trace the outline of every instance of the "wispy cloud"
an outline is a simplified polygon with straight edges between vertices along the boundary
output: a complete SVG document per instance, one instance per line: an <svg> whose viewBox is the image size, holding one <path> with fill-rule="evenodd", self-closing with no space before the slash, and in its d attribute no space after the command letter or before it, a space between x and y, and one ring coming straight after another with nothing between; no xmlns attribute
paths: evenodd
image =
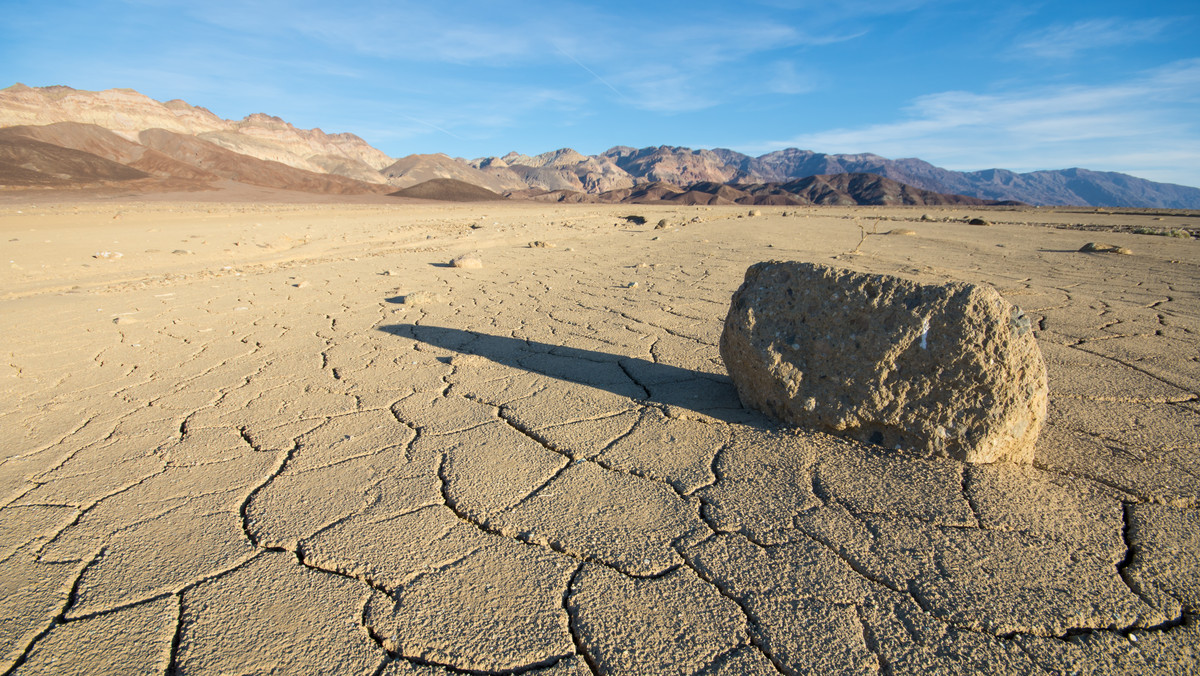
<svg viewBox="0 0 1200 676"><path fill-rule="evenodd" d="M1073 23L1056 25L1037 31L1015 44L1016 54L1042 58L1063 59L1073 57L1082 52L1105 49L1146 42L1157 37L1170 25L1170 21L1164 18L1129 20L1113 18L1104 18L1077 21Z"/></svg>
<svg viewBox="0 0 1200 676"><path fill-rule="evenodd" d="M919 97L905 110L905 119L855 128L835 129L749 146L754 151L794 146L828 152L872 152L891 157L917 156L953 169L978 169L997 166L1018 170L1047 169L1080 166L1097 169L1120 167L1154 178L1200 186L1200 122L1193 113L1200 102L1200 59L1184 60L1111 85L1043 87L992 93L950 91Z"/></svg>
<svg viewBox="0 0 1200 676"><path fill-rule="evenodd" d="M782 50L812 48L854 39L864 33L859 27L782 20L776 13L706 4L683 16L654 6L638 11L638 20L630 20L627 9L559 1L551 9L536 2L515 6L472 0L457 3L452 10L427 3L367 1L334 6L321 2L259 2L245 9L234 8L230 0L212 0L191 10L195 19L250 38L271 41L285 48L290 43L315 43L323 52L365 58L377 69L397 79L419 78L436 69L470 68L517 80L561 78L564 72L579 71L570 86L593 82L593 96L610 104L657 113L678 113L705 109L737 98L748 89L739 66ZM810 91L813 83L777 67L758 88L762 93L793 94Z"/></svg>

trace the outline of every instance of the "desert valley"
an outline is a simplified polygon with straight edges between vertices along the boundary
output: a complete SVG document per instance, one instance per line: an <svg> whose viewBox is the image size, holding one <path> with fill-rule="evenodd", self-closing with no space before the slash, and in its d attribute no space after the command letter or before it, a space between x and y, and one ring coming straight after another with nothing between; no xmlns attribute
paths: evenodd
<svg viewBox="0 0 1200 676"><path fill-rule="evenodd" d="M437 154L391 158L356 136L301 129L264 114L231 122L183 101L158 102L126 89L97 92L16 86L0 91L0 339L5 355L0 403L0 673L281 674L1190 674L1200 663L1200 190L1089 170L953 172L919 161L787 150L761 155L669 147L460 159ZM1035 337L1049 392L1036 442L1024 459L973 463L783 422L748 406L721 353L727 314L750 265L792 260L934 288L987 287L1018 309L1007 332ZM956 326L928 325L867 325L820 360L832 374L857 368L850 343L871 333L916 354L935 353Z"/></svg>

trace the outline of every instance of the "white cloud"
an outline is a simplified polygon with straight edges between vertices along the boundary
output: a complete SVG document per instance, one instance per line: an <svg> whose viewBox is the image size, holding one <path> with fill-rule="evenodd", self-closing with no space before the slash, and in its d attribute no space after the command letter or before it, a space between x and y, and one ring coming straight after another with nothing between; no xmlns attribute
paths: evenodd
<svg viewBox="0 0 1200 676"><path fill-rule="evenodd" d="M948 168L966 170L1000 167L1023 171L1081 166L1093 169L1120 171L1190 185L1200 185L1200 120L1194 116L1200 100L1200 59L1191 59L1149 71L1127 81L1098 86L1043 87L986 94L952 91L917 97L905 111L905 119L855 128L832 129L750 146L754 151L793 146L833 153L871 152L890 157L918 157Z"/></svg>
<svg viewBox="0 0 1200 676"><path fill-rule="evenodd" d="M800 72L797 68L795 63L790 61L780 61L771 65L771 76L767 80L767 85L770 92L787 95L797 95L812 92L817 88L817 79L811 72Z"/></svg>
<svg viewBox="0 0 1200 676"><path fill-rule="evenodd" d="M1014 46L1024 55L1055 59L1070 58L1083 51L1105 49L1144 42L1154 39L1171 24L1166 18L1131 20L1107 18L1083 20L1070 24L1054 26L1035 32Z"/></svg>

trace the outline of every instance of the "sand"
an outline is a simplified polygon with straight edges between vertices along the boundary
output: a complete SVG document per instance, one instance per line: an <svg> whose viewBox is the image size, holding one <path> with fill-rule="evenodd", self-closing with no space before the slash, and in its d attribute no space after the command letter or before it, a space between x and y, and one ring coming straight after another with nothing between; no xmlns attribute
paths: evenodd
<svg viewBox="0 0 1200 676"><path fill-rule="evenodd" d="M1193 216L941 208L764 208L753 218L745 208L433 203L265 204L104 199L40 204L32 197L0 203L0 342L3 346L0 475L0 670L18 673L573 673L634 674L1195 672L1200 665L1200 360L1200 242L1122 232L1098 234L1075 226L1179 227ZM991 284L1031 316L1050 372L1050 413L1032 467L974 466L915 458L815 433L786 429L741 406L716 351L721 322L747 265L765 259L808 260L866 271ZM1077 251L1097 238L1132 250L1131 256ZM455 269L447 261L477 251L483 268Z"/></svg>

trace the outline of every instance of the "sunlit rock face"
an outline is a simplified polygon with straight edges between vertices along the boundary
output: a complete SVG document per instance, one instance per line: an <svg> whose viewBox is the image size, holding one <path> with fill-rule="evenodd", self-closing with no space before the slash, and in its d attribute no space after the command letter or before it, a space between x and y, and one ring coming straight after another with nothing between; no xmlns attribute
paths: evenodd
<svg viewBox="0 0 1200 676"><path fill-rule="evenodd" d="M971 463L1032 463L1037 436L1046 414L1048 395L1046 369L1027 317L992 288L961 283L921 284L890 276L858 273L810 263L762 262L748 268L744 282L733 297L720 342L721 356L744 404L786 422L928 457L947 457Z"/></svg>

